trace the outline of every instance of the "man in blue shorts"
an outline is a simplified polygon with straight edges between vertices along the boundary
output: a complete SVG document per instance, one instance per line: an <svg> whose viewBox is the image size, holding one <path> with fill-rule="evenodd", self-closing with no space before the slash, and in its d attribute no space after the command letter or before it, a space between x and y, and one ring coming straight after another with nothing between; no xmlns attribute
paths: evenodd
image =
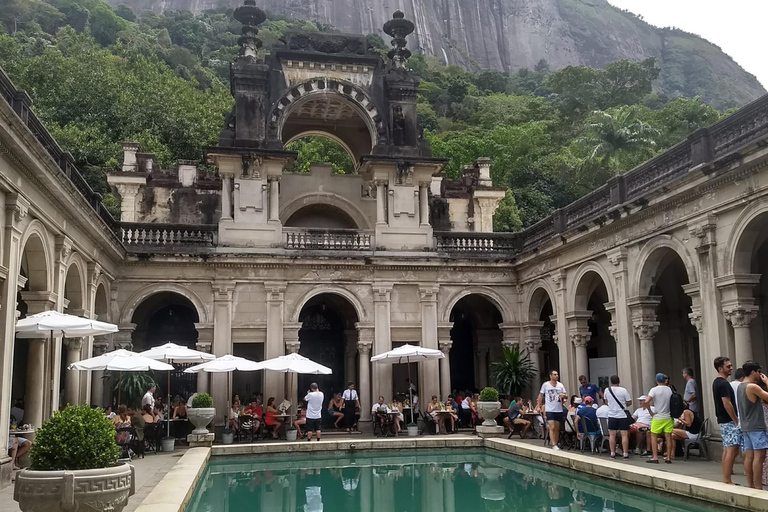
<svg viewBox="0 0 768 512"><path fill-rule="evenodd" d="M566 390L563 384L559 382L559 375L556 370L552 370L549 375L551 379L542 385L538 399L537 407L541 410L543 405L547 422L550 441L553 450L559 450L559 442L560 426L564 423L565 417L562 400L567 398Z"/></svg>

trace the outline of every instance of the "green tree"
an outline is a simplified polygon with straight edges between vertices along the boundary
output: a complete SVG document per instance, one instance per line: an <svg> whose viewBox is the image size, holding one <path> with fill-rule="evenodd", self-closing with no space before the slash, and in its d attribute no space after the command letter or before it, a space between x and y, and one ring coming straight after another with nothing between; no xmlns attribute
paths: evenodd
<svg viewBox="0 0 768 512"><path fill-rule="evenodd" d="M656 144L654 139L660 135L659 131L647 123L638 119L637 108L633 106L616 110L612 112L596 111L592 114L585 125L585 136L580 139L580 143L588 147L589 151L589 159L605 164L614 165L621 169L628 169L653 154Z"/></svg>
<svg viewBox="0 0 768 512"><path fill-rule="evenodd" d="M681 141L688 135L696 130L713 124L719 120L721 116L720 112L713 107L704 103L700 97L693 98L678 98L668 103L661 109L655 113L654 117L662 132L661 145L666 148Z"/></svg>
<svg viewBox="0 0 768 512"><path fill-rule="evenodd" d="M327 137L319 136L308 136L297 139L286 146L286 150L298 152L298 156L295 163L294 170L298 172L310 173L312 163L331 163L334 174L353 174L355 170L355 166L349 154L339 143L334 140Z"/></svg>
<svg viewBox="0 0 768 512"><path fill-rule="evenodd" d="M505 195L495 213L493 219L493 227L495 232L512 232L520 230L522 226L522 222L520 216L520 212L512 193L508 190Z"/></svg>

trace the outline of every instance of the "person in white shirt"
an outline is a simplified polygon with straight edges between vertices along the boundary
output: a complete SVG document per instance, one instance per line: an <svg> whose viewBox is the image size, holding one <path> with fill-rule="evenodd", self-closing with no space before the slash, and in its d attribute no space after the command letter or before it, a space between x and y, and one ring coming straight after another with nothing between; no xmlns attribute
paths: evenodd
<svg viewBox="0 0 768 512"><path fill-rule="evenodd" d="M154 409L155 404L155 400L153 395L156 390L156 386L152 385L142 398L141 406L144 407L144 405L150 405L150 409Z"/></svg>
<svg viewBox="0 0 768 512"><path fill-rule="evenodd" d="M563 384L559 382L559 375L556 370L552 370L549 375L550 381L543 383L538 397L537 406L540 410L543 408L546 416L552 449L556 450L560 449L558 445L559 440L560 428L565 419L565 412L563 408L562 400L567 397L567 393Z"/></svg>
<svg viewBox="0 0 768 512"><path fill-rule="evenodd" d="M647 398L645 394L638 398L639 406L633 413L633 418L635 422L630 426L630 433L634 433L636 437L636 447L635 454L643 456L648 456L651 450L650 445L651 436L646 434L650 428L652 420L652 414L656 410L652 407L650 412L644 408L644 404ZM640 451L642 446L646 447Z"/></svg>
<svg viewBox="0 0 768 512"><path fill-rule="evenodd" d="M356 423L357 412L361 409L360 406L359 397L353 382L348 382L348 389L344 391L342 395L343 403L342 407L344 414L344 420L347 428L347 432L352 432L352 428Z"/></svg>
<svg viewBox="0 0 768 512"><path fill-rule="evenodd" d="M379 409L383 409L383 413L387 414L391 412L390 408L387 405L383 396L379 396L378 401L373 404L371 411L374 421L379 423L380 427L383 427L383 419L378 415Z"/></svg>
<svg viewBox="0 0 768 512"><path fill-rule="evenodd" d="M609 445L611 458L615 460L616 452L616 432L620 430L621 434L624 461L629 459L629 433L630 427L633 422L632 418L628 414L628 409L626 408L632 404L631 395L625 388L619 386L620 380L616 374L610 377L611 386L605 389L603 396L609 407L608 416L608 423L610 435Z"/></svg>
<svg viewBox="0 0 768 512"><path fill-rule="evenodd" d="M310 390L306 395L304 400L307 404L306 413L306 428L307 440L311 441L313 432L316 434L318 442L321 437L321 421L324 398L324 393L320 391L316 383L310 384Z"/></svg>

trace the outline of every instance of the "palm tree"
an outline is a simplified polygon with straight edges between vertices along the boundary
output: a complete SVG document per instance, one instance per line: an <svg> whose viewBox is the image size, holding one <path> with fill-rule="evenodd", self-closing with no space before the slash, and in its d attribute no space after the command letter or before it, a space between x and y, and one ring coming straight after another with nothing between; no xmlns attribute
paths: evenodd
<svg viewBox="0 0 768 512"><path fill-rule="evenodd" d="M517 345L510 348L503 348L502 356L501 360L492 364L491 367L492 378L494 379L499 390L505 393L509 396L519 396L525 388L535 377L537 372L535 366L526 353L524 354Z"/></svg>
<svg viewBox="0 0 768 512"><path fill-rule="evenodd" d="M642 120L638 119L636 107L630 107L619 110L612 114L604 111L595 111L590 117L585 127L586 136L580 139L579 143L591 147L589 159L598 160L604 163L621 153L639 153L643 156L650 156L656 144L654 138L659 136L660 132Z"/></svg>

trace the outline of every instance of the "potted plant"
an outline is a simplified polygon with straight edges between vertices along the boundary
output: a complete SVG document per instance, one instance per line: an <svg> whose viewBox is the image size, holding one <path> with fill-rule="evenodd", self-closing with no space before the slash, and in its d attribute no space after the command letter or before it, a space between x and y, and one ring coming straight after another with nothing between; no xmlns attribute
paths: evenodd
<svg viewBox="0 0 768 512"><path fill-rule="evenodd" d="M222 443L225 444L233 444L234 440L234 430L228 427L222 430Z"/></svg>
<svg viewBox="0 0 768 512"><path fill-rule="evenodd" d="M496 427L496 417L500 414L501 405L499 401L499 395L497 390L493 388L487 387L481 391L477 407L479 414L482 416L484 420L482 425L488 427Z"/></svg>
<svg viewBox="0 0 768 512"><path fill-rule="evenodd" d="M188 411L188 418L195 427L192 434L208 434L209 432L206 427L210 424L214 417L216 412L213 403L212 397L207 393L198 393L193 399L192 406Z"/></svg>
<svg viewBox="0 0 768 512"><path fill-rule="evenodd" d="M530 359L527 354L520 350L516 345L511 348L504 348L502 352L502 357L500 361L496 362L491 365L491 374L498 388L510 397L522 396L524 390L536 376L537 371L534 364Z"/></svg>
<svg viewBox="0 0 768 512"><path fill-rule="evenodd" d="M135 491L134 466L116 462L120 452L115 440L115 428L101 410L83 406L67 406L63 411L57 412L36 431L36 438L31 450L31 468L22 470L16 477L13 499L18 502L21 511L37 511L106 510L121 512Z"/></svg>

